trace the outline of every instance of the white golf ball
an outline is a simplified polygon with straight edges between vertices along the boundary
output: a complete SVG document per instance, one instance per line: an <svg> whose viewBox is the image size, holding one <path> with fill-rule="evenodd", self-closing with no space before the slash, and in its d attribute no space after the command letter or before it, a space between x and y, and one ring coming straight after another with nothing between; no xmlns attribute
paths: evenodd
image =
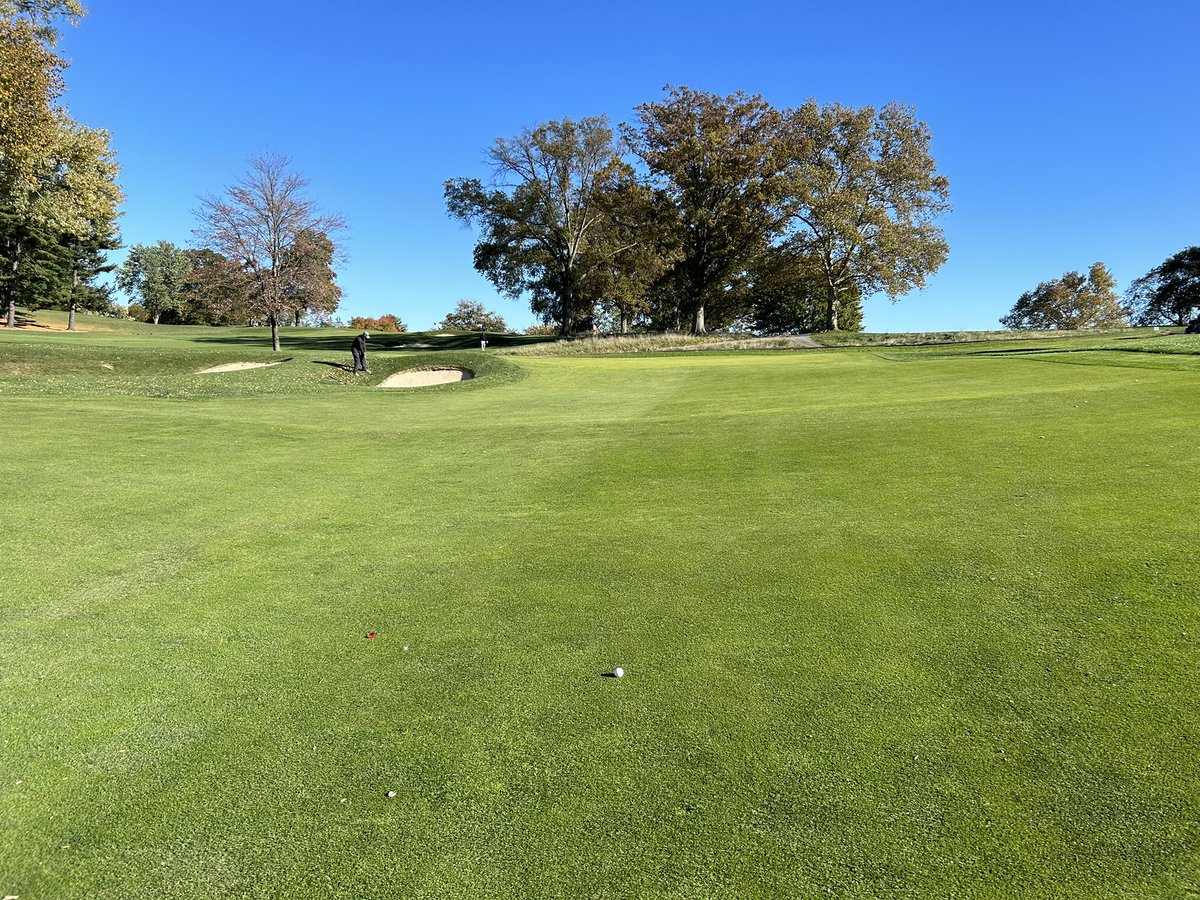
<svg viewBox="0 0 1200 900"><path fill-rule="evenodd" d="M624 674L623 668L617 667L614 671L614 675L618 678L622 678Z"/></svg>

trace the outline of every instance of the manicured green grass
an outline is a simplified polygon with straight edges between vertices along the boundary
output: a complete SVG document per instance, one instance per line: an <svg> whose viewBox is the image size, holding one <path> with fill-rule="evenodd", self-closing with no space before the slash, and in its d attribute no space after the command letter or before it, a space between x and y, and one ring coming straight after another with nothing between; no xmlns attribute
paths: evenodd
<svg viewBox="0 0 1200 900"><path fill-rule="evenodd" d="M284 340L285 366L212 376L192 374L203 365L271 356L213 333L0 335L4 455L0 572L5 650L0 670L0 893L28 898L361 897L1192 897L1200 871L1200 533L1195 484L1200 379L1189 344L1172 353L1012 353L848 350L509 359L475 350L374 352L370 379L340 371L348 351ZM475 366L482 377L462 384L395 393L371 389L386 373L418 363Z"/></svg>

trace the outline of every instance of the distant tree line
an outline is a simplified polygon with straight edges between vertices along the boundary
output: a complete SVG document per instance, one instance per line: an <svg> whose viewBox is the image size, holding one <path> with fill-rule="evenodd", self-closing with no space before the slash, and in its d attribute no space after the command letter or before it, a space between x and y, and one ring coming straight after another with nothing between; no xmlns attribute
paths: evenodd
<svg viewBox="0 0 1200 900"><path fill-rule="evenodd" d="M387 314L377 317L368 317L362 316L352 318L348 324L349 328L386 333L400 333L408 331L408 326L396 316L392 314Z"/></svg>
<svg viewBox="0 0 1200 900"><path fill-rule="evenodd" d="M56 50L60 22L76 23L85 11L76 0L0 0L0 295L4 299L6 326L16 326L16 306L68 308L70 330L77 309L108 313L117 311L108 287L97 283L97 277L112 270L104 252L121 246L116 222L123 196L116 182L118 169L106 132L78 124L59 103L66 63ZM165 241L132 247L114 282L134 300L130 312L149 321L206 324L261 323L271 326L274 349L279 350L278 325L299 323L306 316L329 317L342 297L333 266L340 255L335 235L345 226L340 217L321 213L305 194L306 180L290 170L288 158L268 153L252 159L247 174L221 195L202 198L197 249L184 249Z"/></svg>
<svg viewBox="0 0 1200 900"><path fill-rule="evenodd" d="M999 320L1004 327L1016 329L1065 329L1171 325L1185 327L1189 333L1200 333L1200 247L1189 247L1173 255L1130 284L1123 304L1115 291L1116 281L1102 261L1094 263L1086 276L1076 271L1067 272L1060 278L1042 282L1035 289L1022 294L1010 312Z"/></svg>
<svg viewBox="0 0 1200 900"><path fill-rule="evenodd" d="M760 96L714 94L669 86L664 100L637 106L635 120L614 130L603 117L551 121L495 142L488 152L489 178L454 178L444 184L449 215L480 230L473 265L506 296L528 298L533 312L564 336L607 318L621 332L636 328L705 330L738 326L766 333L860 329L862 297L882 292L894 300L925 284L950 251L936 219L948 209L948 180L937 172L930 150L930 132L909 107L893 102L879 109L808 103L796 109L777 110Z"/></svg>
<svg viewBox="0 0 1200 900"><path fill-rule="evenodd" d="M118 168L106 131L91 128L74 120L60 103L67 62L57 53L58 26L63 20L75 25L85 11L73 0L0 0L0 294L3 298L5 325L15 327L17 306L69 309L69 328L73 329L76 309L110 312L113 305L107 290L94 280L109 269L104 252L119 246L118 208L124 198L116 182Z"/></svg>
<svg viewBox="0 0 1200 900"><path fill-rule="evenodd" d="M496 333L504 333L508 331L508 325L501 316L486 309L482 303L463 299L459 300L454 310L447 314L434 328L442 330L481 331Z"/></svg>

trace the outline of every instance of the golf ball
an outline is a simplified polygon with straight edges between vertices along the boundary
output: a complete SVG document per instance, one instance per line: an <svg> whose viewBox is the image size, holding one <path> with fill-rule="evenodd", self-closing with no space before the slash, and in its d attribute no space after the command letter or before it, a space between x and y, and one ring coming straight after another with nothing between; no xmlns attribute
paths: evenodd
<svg viewBox="0 0 1200 900"><path fill-rule="evenodd" d="M614 675L618 678L622 678L624 674L623 668L617 667L614 671Z"/></svg>

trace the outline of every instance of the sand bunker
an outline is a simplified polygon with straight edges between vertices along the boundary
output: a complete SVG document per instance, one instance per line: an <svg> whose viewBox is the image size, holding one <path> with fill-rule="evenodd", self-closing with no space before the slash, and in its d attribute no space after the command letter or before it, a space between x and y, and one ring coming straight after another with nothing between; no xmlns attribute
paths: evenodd
<svg viewBox="0 0 1200 900"><path fill-rule="evenodd" d="M283 361L278 362L238 362L222 364L201 370L198 374L220 373L280 365Z"/></svg>
<svg viewBox="0 0 1200 900"><path fill-rule="evenodd" d="M386 378L378 387L385 388L403 388L427 386L457 382L471 379L475 376L471 370L457 367L445 367L432 369L415 369L398 372Z"/></svg>

